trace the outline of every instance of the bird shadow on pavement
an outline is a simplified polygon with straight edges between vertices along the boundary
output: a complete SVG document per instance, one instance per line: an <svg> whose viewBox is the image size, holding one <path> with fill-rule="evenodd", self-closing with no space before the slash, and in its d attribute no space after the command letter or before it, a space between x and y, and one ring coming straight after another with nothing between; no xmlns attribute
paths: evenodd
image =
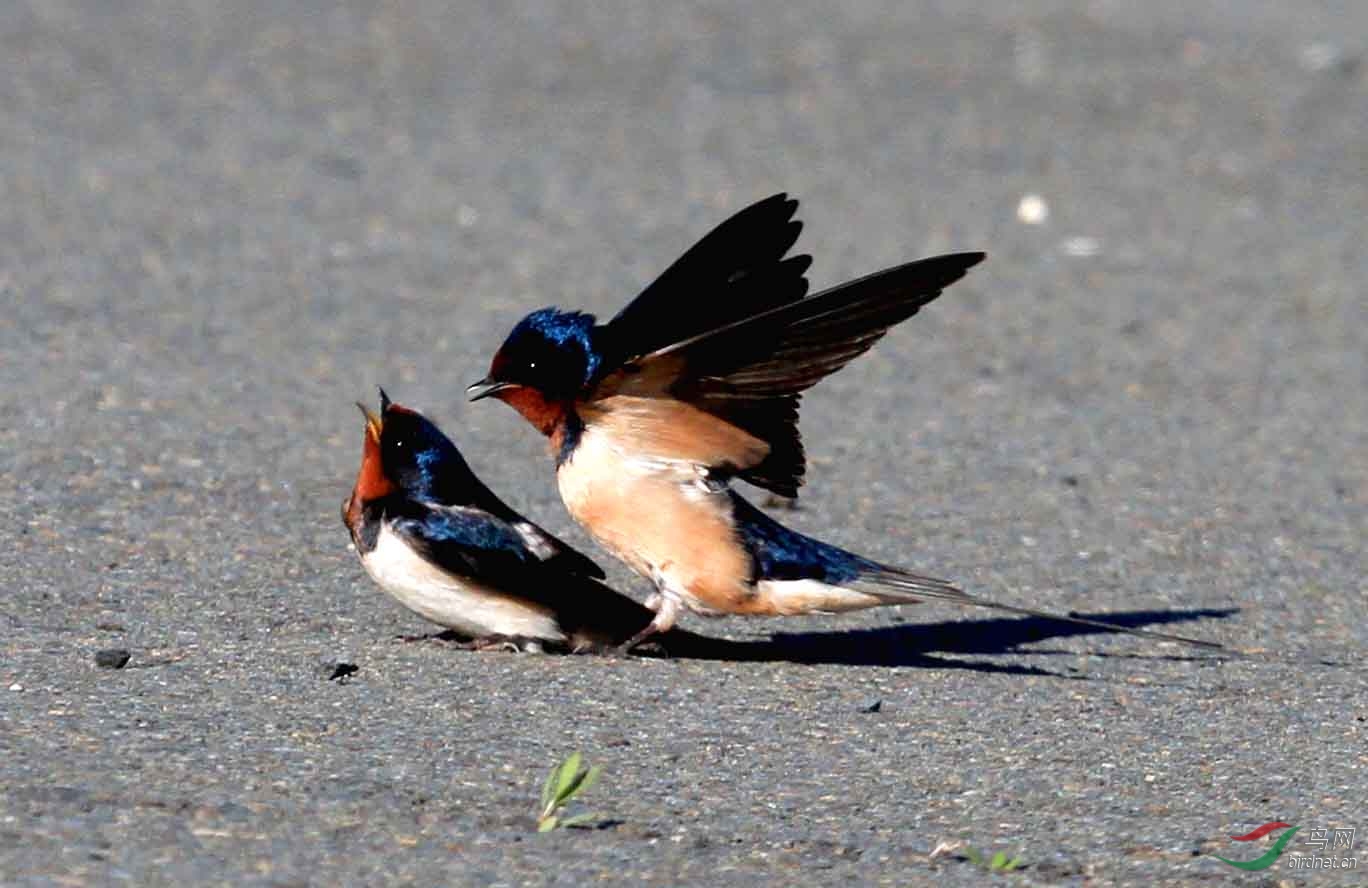
<svg viewBox="0 0 1368 888"><path fill-rule="evenodd" d="M1016 617L950 621L831 632L778 633L766 640L727 640L682 633L664 640L670 658L761 662L953 669L990 673L1069 677L1035 666L943 657L934 654L1028 655L1080 655L1081 651L1021 649L1025 645L1046 640L1098 634L1111 635L1123 633L1041 617ZM1212 618L1227 618L1238 610L1228 609L1155 610L1084 614L1077 616L1135 629ZM1163 659L1221 659L1221 651L1199 652L1194 648L1194 654L1158 654ZM1153 645L1154 640L1136 639ZM1119 656L1109 652L1097 656Z"/></svg>

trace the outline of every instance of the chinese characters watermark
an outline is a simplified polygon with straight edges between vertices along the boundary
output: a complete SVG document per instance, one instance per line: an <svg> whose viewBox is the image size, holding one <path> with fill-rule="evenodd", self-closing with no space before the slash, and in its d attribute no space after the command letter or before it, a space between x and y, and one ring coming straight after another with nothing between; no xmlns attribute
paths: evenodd
<svg viewBox="0 0 1368 888"><path fill-rule="evenodd" d="M1358 861L1356 856L1351 856L1356 836L1356 826L1346 828L1312 828L1307 831L1308 838L1289 854L1285 862L1285 868L1296 870L1331 869L1356 869ZM1304 855L1299 852L1301 846L1309 846L1317 853Z"/></svg>

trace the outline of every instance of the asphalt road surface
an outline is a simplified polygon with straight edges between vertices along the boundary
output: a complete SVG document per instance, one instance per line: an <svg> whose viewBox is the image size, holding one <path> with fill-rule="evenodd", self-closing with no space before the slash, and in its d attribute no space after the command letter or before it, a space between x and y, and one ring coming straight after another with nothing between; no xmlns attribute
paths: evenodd
<svg viewBox="0 0 1368 888"><path fill-rule="evenodd" d="M955 3L592 4L13 0L0 6L0 574L0 876L4 885L363 884L1356 884L1368 865L1368 628L1368 308L1368 3L1028 1L993 10ZM636 660L465 652L441 641L400 641L427 629L364 578L337 515L359 459L363 423L352 403L380 385L441 423L509 502L594 553L559 504L543 442L503 405L463 403L497 342L521 313L553 302L610 314L717 220L780 189L800 197L816 287L936 251L986 248L989 261L867 356L811 392L804 411L810 482L787 522L850 547L1015 603L1195 635L1262 653L1230 656L940 605L789 621L688 621L689 628L732 641L719 655ZM549 767L574 748L605 769L583 806L600 828L533 833L538 788ZM1312 829L1356 828L1360 871L1300 873L1287 861L1317 855ZM1301 828L1272 868L1248 874L1208 856L1253 859L1274 845L1228 839L1270 820ZM966 849L1020 854L1023 869L991 876ZM612 564L613 583L641 598L645 586ZM96 666L107 649L128 651L124 669Z"/></svg>

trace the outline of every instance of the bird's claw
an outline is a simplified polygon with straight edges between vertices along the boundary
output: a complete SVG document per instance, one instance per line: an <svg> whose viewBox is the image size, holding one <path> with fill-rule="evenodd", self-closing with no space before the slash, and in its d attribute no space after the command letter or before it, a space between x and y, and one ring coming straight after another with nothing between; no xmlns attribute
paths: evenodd
<svg viewBox="0 0 1368 888"><path fill-rule="evenodd" d="M541 649L540 643L533 639L514 636L492 635L473 639L460 646L464 649L474 651L503 651L512 653L535 652Z"/></svg>

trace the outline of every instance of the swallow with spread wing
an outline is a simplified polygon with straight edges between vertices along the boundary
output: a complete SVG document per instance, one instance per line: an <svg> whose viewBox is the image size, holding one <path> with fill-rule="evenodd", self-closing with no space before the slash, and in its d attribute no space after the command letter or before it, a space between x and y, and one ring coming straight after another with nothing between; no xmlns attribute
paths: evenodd
<svg viewBox="0 0 1368 888"><path fill-rule="evenodd" d="M656 616L632 643L673 626L684 608L705 615L790 615L839 612L935 599L1098 625L973 597L951 583L873 561L784 527L741 497L731 486L736 478L784 496L794 496L804 479L806 461L797 423L801 393L872 347L893 326L911 317L985 258L982 252L957 253L913 261L808 296L808 256L787 256L800 233L796 202L781 193L738 212L705 237L605 325L586 313L548 308L531 313L515 326L493 358L488 375L468 389L472 401L491 396L506 402L551 440L561 495L570 513L603 547L655 584L648 604ZM1104 628L1170 639L1177 637L1102 624Z"/></svg>

